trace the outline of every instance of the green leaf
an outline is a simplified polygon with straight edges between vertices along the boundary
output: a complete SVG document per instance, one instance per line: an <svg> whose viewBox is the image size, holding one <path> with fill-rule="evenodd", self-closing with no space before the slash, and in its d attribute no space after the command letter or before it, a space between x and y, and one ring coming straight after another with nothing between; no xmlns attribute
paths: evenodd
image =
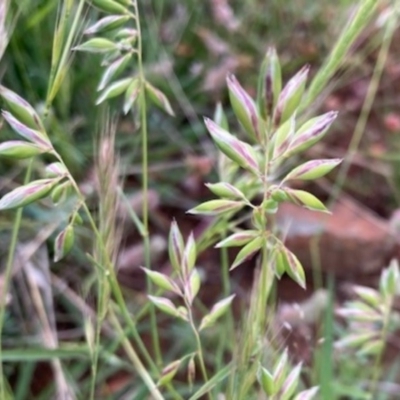
<svg viewBox="0 0 400 400"><path fill-rule="evenodd" d="M184 242L180 231L177 222L174 220L171 224L169 235L169 241L168 246L169 256L172 266L176 272L181 273L182 264L184 249Z"/></svg>
<svg viewBox="0 0 400 400"><path fill-rule="evenodd" d="M273 136L273 138L271 143L273 147L273 158L275 159L285 154L286 151L289 147L295 132L295 122L296 114L293 114L287 121L280 126Z"/></svg>
<svg viewBox="0 0 400 400"><path fill-rule="evenodd" d="M264 134L263 125L260 117L259 117L256 105L253 100L242 87L233 74L229 74L227 78L227 83L229 92L230 102L234 112L240 123L251 138L258 144L262 143Z"/></svg>
<svg viewBox="0 0 400 400"><path fill-rule="evenodd" d="M32 129L18 120L10 113L6 111L1 111L4 118L14 131L26 139L34 143L43 148L50 150L52 149L52 145L47 136L44 132Z"/></svg>
<svg viewBox="0 0 400 400"><path fill-rule="evenodd" d="M188 239L184 250L183 257L183 264L184 268L185 276L189 276L190 271L191 272L195 265L197 255L196 250L196 245L193 233L191 233Z"/></svg>
<svg viewBox="0 0 400 400"><path fill-rule="evenodd" d="M118 58L109 65L104 72L102 76L99 84L97 90L99 91L104 89L111 80L121 74L127 67L132 57L132 53L128 53Z"/></svg>
<svg viewBox="0 0 400 400"><path fill-rule="evenodd" d="M283 180L284 181L296 179L303 180L313 180L321 177L325 175L342 162L342 159L322 159L320 160L313 160L305 163L292 170Z"/></svg>
<svg viewBox="0 0 400 400"><path fill-rule="evenodd" d="M279 398L281 400L288 400L291 398L297 387L301 371L302 365L300 362L297 366L292 369L289 375L286 379L282 387Z"/></svg>
<svg viewBox="0 0 400 400"><path fill-rule="evenodd" d="M192 303L194 299L197 295L201 285L201 278L199 273L197 269L194 268L187 279L184 287L185 291L185 295L190 305Z"/></svg>
<svg viewBox="0 0 400 400"><path fill-rule="evenodd" d="M218 125L222 128L226 130L229 130L229 127L227 118L222 106L220 102L218 102L214 113L213 119L216 123Z"/></svg>
<svg viewBox="0 0 400 400"><path fill-rule="evenodd" d="M138 78L134 78L127 89L125 94L125 98L123 108L124 114L127 114L132 108L139 95L140 91L140 81Z"/></svg>
<svg viewBox="0 0 400 400"><path fill-rule="evenodd" d="M229 158L235 162L240 166L258 176L260 173L260 168L258 164L257 156L255 150L248 144L239 140L207 118L205 118L205 123L208 130L218 148Z"/></svg>
<svg viewBox="0 0 400 400"><path fill-rule="evenodd" d="M25 206L48 195L52 189L58 182L60 180L52 179L40 179L32 182L28 184L17 188L13 190L1 198L0 203L0 210L4 210L16 208Z"/></svg>
<svg viewBox="0 0 400 400"><path fill-rule="evenodd" d="M159 387L167 384L170 383L176 374L181 364L182 360L183 359L179 359L172 362L165 367L162 371L161 376L158 382L157 381L157 386Z"/></svg>
<svg viewBox="0 0 400 400"><path fill-rule="evenodd" d="M304 92L307 78L309 70L309 66L305 66L294 76L290 79L281 92L278 99L277 104L274 115L274 120L275 126L279 126L280 124L284 122L293 115L300 103Z"/></svg>
<svg viewBox="0 0 400 400"><path fill-rule="evenodd" d="M354 286L353 289L357 296L358 296L369 305L375 308L377 308L382 304L383 300L381 294L376 290L372 288L363 286Z"/></svg>
<svg viewBox="0 0 400 400"><path fill-rule="evenodd" d="M273 375L265 368L261 366L259 367L258 376L258 380L265 393L267 396L271 396L275 394L279 388L276 388Z"/></svg>
<svg viewBox="0 0 400 400"><path fill-rule="evenodd" d="M89 35L106 32L117 28L124 25L130 18L128 15L111 15L102 18L95 23L84 31L84 34Z"/></svg>
<svg viewBox="0 0 400 400"><path fill-rule="evenodd" d="M165 313L172 316L182 318L182 316L178 309L175 306L169 299L163 297L159 297L148 295L149 300L158 308Z"/></svg>
<svg viewBox="0 0 400 400"><path fill-rule="evenodd" d="M68 175L68 171L64 164L60 162L54 162L48 165L47 165L45 170L47 179L48 178L54 178L65 177Z"/></svg>
<svg viewBox="0 0 400 400"><path fill-rule="evenodd" d="M329 211L320 200L310 193L302 190L287 189L285 189L286 194L287 193L289 200L295 204L300 205L306 208L311 210L323 212L330 213Z"/></svg>
<svg viewBox="0 0 400 400"><path fill-rule="evenodd" d="M206 185L213 193L222 198L231 199L240 199L246 201L248 201L242 191L239 190L239 189L227 182L219 182L214 184L208 183L206 183Z"/></svg>
<svg viewBox="0 0 400 400"><path fill-rule="evenodd" d="M235 296L236 295L232 295L222 300L221 300L215 304L207 315L203 317L203 318L200 324L199 331L200 331L213 325L216 321L219 318L224 314L226 313L232 302Z"/></svg>
<svg viewBox="0 0 400 400"><path fill-rule="evenodd" d="M72 248L74 241L74 229L72 225L68 225L66 228L57 235L54 245L54 262L58 262L68 254Z"/></svg>
<svg viewBox="0 0 400 400"><path fill-rule="evenodd" d="M230 266L230 270L232 270L253 256L256 252L260 250L263 245L265 241L264 237L260 236L258 236L244 246L240 251L236 257L231 267Z"/></svg>
<svg viewBox="0 0 400 400"><path fill-rule="evenodd" d="M111 85L107 87L99 97L96 102L96 105L98 105L105 101L105 100L113 98L125 92L134 79L130 78L125 78L112 83Z"/></svg>
<svg viewBox="0 0 400 400"><path fill-rule="evenodd" d="M287 267L286 271L291 278L296 282L304 289L306 288L306 284L305 273L303 268L300 262L296 256L290 251L285 246L284 249L284 253L286 257L287 263Z"/></svg>
<svg viewBox="0 0 400 400"><path fill-rule="evenodd" d="M233 367L232 362L219 370L215 375L201 386L189 399L190 400L197 400L201 398L206 394L208 393L215 387L229 376L230 376L233 370Z"/></svg>
<svg viewBox="0 0 400 400"><path fill-rule="evenodd" d="M97 37L99 38L93 38L73 48L73 50L94 53L107 53L118 49L118 45L110 40L108 39Z"/></svg>
<svg viewBox="0 0 400 400"><path fill-rule="evenodd" d="M233 234L221 241L215 245L216 248L231 247L235 247L242 246L248 243L255 238L260 235L260 231L254 230L244 230L246 231L241 231Z"/></svg>
<svg viewBox="0 0 400 400"><path fill-rule="evenodd" d="M39 155L48 151L49 149L33 143L29 143L22 141L12 140L14 141L7 141L0 144L0 156L8 157L15 159L24 159L33 157Z"/></svg>
<svg viewBox="0 0 400 400"><path fill-rule="evenodd" d="M145 86L146 93L152 102L167 113L172 116L176 116L175 115L170 104L168 99L167 98L164 93L163 93L148 82L147 83L146 81Z"/></svg>
<svg viewBox="0 0 400 400"><path fill-rule="evenodd" d="M37 130L44 132L45 130L39 116L33 107L24 99L14 92L0 85L0 95L14 116L23 124L27 126L32 129Z"/></svg>
<svg viewBox="0 0 400 400"><path fill-rule="evenodd" d="M275 48L269 48L261 66L258 82L258 103L261 114L264 118L269 118L273 115L273 111L277 103L278 98L281 92L282 84L281 69L278 57Z"/></svg>
<svg viewBox="0 0 400 400"><path fill-rule="evenodd" d="M97 8L107 13L127 14L129 10L118 2L113 0L92 0L90 3Z"/></svg>
<svg viewBox="0 0 400 400"><path fill-rule="evenodd" d="M175 292L173 293L181 294L181 292L179 288L175 282L167 276L159 272L147 269L142 267L143 270L151 281L160 288L165 290Z"/></svg>
<svg viewBox="0 0 400 400"><path fill-rule="evenodd" d="M285 155L288 157L305 150L311 147L323 138L330 127L336 118L338 113L331 111L327 113L312 119L305 123L294 135L287 152Z"/></svg>
<svg viewBox="0 0 400 400"><path fill-rule="evenodd" d="M202 203L196 207L188 211L188 213L195 214L209 215L211 216L233 211L237 211L243 207L245 203L241 201L237 201L221 199L222 200L212 200Z"/></svg>
<svg viewBox="0 0 400 400"><path fill-rule="evenodd" d="M53 202L54 205L56 205L62 201L67 197L68 193L72 186L70 181L69 180L55 186L52 190L51 193L51 198Z"/></svg>

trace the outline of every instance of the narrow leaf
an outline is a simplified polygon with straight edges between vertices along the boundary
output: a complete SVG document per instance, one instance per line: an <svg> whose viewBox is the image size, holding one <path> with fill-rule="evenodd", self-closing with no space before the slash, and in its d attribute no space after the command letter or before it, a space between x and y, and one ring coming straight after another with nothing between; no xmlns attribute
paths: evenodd
<svg viewBox="0 0 400 400"><path fill-rule="evenodd" d="M174 220L171 224L171 228L170 228L168 248L170 261L175 271L181 273L182 264L184 249L184 242L180 231L176 221Z"/></svg>
<svg viewBox="0 0 400 400"><path fill-rule="evenodd" d="M102 11L103 11L107 13L113 13L124 14L128 13L128 9L115 0L92 0L91 4Z"/></svg>
<svg viewBox="0 0 400 400"><path fill-rule="evenodd" d="M230 266L230 270L232 270L244 262L252 257L256 252L260 250L264 243L264 237L260 236L258 236L244 246L240 251L236 257L231 267Z"/></svg>
<svg viewBox="0 0 400 400"><path fill-rule="evenodd" d="M374 289L369 287L360 286L356 286L352 288L354 291L360 298L371 306L375 308L377 308L381 305L383 301L382 297L378 291Z"/></svg>
<svg viewBox="0 0 400 400"><path fill-rule="evenodd" d="M375 356L383 352L385 346L385 342L380 339L376 339L378 340L373 340L365 343L357 353L358 355L363 356Z"/></svg>
<svg viewBox="0 0 400 400"><path fill-rule="evenodd" d="M39 116L33 107L24 99L14 92L0 85L0 95L3 99L12 113L22 123L32 129L37 130L44 132L45 130Z"/></svg>
<svg viewBox="0 0 400 400"><path fill-rule="evenodd" d="M358 347L366 342L369 342L375 338L376 338L376 333L374 332L368 332L366 333L348 334L342 339L335 342L335 348L337 349L348 348L354 348Z"/></svg>
<svg viewBox="0 0 400 400"><path fill-rule="evenodd" d="M325 175L342 162L342 159L322 159L320 160L315 160L309 161L301 165L294 169L285 177L283 181L291 180L295 179L304 180L313 180L321 177Z"/></svg>
<svg viewBox="0 0 400 400"><path fill-rule="evenodd" d="M240 201L226 200L211 200L203 203L192 209L188 211L188 213L195 214L209 215L211 216L233 211L237 211L243 207L245 203Z"/></svg>
<svg viewBox="0 0 400 400"><path fill-rule="evenodd" d="M287 270L286 271L291 278L296 282L304 289L306 288L306 283L304 270L300 262L296 256L288 249L285 246L284 250L288 264Z"/></svg>
<svg viewBox="0 0 400 400"><path fill-rule="evenodd" d="M228 309L230 306L235 296L236 295L232 295L220 301L215 304L207 315L203 317L199 329L199 331L209 327L213 325L216 321L219 318L224 314L225 314Z"/></svg>
<svg viewBox="0 0 400 400"><path fill-rule="evenodd" d="M300 205L306 208L311 210L323 212L330 213L329 211L319 199L310 193L302 190L287 189L285 189L286 194L287 193L289 200L295 204Z"/></svg>
<svg viewBox="0 0 400 400"><path fill-rule="evenodd" d="M268 117L269 118L273 115L273 111L277 103L278 98L280 94L282 86L281 69L278 57L275 48L269 48L261 66L258 82L258 103L260 112L264 118Z"/></svg>
<svg viewBox="0 0 400 400"><path fill-rule="evenodd" d="M189 276L190 272L191 272L195 265L197 255L196 250L196 245L193 233L191 233L188 239L184 250L183 257L183 263L185 275L186 277Z"/></svg>
<svg viewBox="0 0 400 400"><path fill-rule="evenodd" d="M173 116L175 115L169 102L167 98L164 93L163 93L158 89L153 86L148 82L146 82L145 85L146 92L149 97L154 104L163 110L170 115Z"/></svg>
<svg viewBox="0 0 400 400"><path fill-rule="evenodd" d="M159 297L148 295L149 300L158 308L165 313L176 317L180 317L180 314L178 310L172 302L168 299L167 298Z"/></svg>
<svg viewBox="0 0 400 400"><path fill-rule="evenodd" d="M236 116L249 136L257 143L262 143L262 125L260 117L259 117L256 105L253 100L242 87L233 74L228 74L227 81L231 105Z"/></svg>
<svg viewBox="0 0 400 400"><path fill-rule="evenodd" d="M293 137L295 133L295 120L296 114L294 113L290 118L281 125L275 133L273 137L272 143L273 147L273 158L275 159L285 154L286 151L289 147Z"/></svg>
<svg viewBox="0 0 400 400"><path fill-rule="evenodd" d="M98 105L105 101L105 100L113 98L123 93L129 86L132 83L133 79L131 78L127 78L116 81L109 86L108 86L99 97L96 102L96 105Z"/></svg>
<svg viewBox="0 0 400 400"><path fill-rule="evenodd" d="M1 111L4 118L15 132L32 142L43 148L52 149L52 146L50 142L45 133L37 130L32 129L18 120L10 113L6 111Z"/></svg>
<svg viewBox="0 0 400 400"><path fill-rule="evenodd" d="M318 117L312 119L305 123L295 134L287 152L287 156L292 156L292 155L303 151L309 148L322 139L336 118L338 113L332 111Z"/></svg>
<svg viewBox="0 0 400 400"><path fill-rule="evenodd" d="M106 53L118 49L118 45L110 40L108 39L97 37L99 38L93 38L73 48L73 50L94 53Z"/></svg>
<svg viewBox="0 0 400 400"><path fill-rule="evenodd" d="M179 288L175 282L167 276L159 272L150 270L142 267L143 270L152 282L160 288L165 290L175 292L173 293L181 294L181 292Z"/></svg>
<svg viewBox="0 0 400 400"><path fill-rule="evenodd" d="M193 269L190 274L185 284L185 295L190 305L192 303L194 299L197 295L200 288L201 282L201 278L199 273L197 269Z"/></svg>
<svg viewBox="0 0 400 400"><path fill-rule="evenodd" d="M71 188L71 183L69 180L67 181L59 184L54 187L51 192L51 198L53 202L54 205L57 205L67 197L68 193Z"/></svg>
<svg viewBox="0 0 400 400"><path fill-rule="evenodd" d="M43 179L34 181L26 185L17 188L7 194L1 198L0 203L0 210L4 210L16 208L25 206L48 195L53 187L58 183L58 180L52 179Z"/></svg>
<svg viewBox="0 0 400 400"><path fill-rule="evenodd" d="M104 72L102 76L99 84L97 89L98 91L103 90L110 81L120 75L127 67L132 57L131 52L125 55L118 58L109 65Z"/></svg>
<svg viewBox="0 0 400 400"><path fill-rule="evenodd" d="M246 230L244 231L238 232L233 234L221 241L215 245L216 248L229 247L235 247L242 246L246 244L260 235L260 232L256 230Z"/></svg>
<svg viewBox="0 0 400 400"><path fill-rule="evenodd" d="M36 144L32 143L28 143L24 141L19 141L16 140L4 142L0 144L0 156L8 157L15 159L24 159L33 157L39 155L48 151L48 148L40 146Z"/></svg>
<svg viewBox="0 0 400 400"><path fill-rule="evenodd" d="M220 197L228 199L239 199L247 201L247 200L243 192L231 184L227 182L219 182L214 184L208 183L206 185L213 193Z"/></svg>
<svg viewBox="0 0 400 400"><path fill-rule="evenodd" d="M68 225L66 228L57 235L54 245L54 262L57 262L64 258L66 254L70 251L73 245L74 241L74 229L72 225Z"/></svg>
<svg viewBox="0 0 400 400"><path fill-rule="evenodd" d="M214 119L215 123L225 130L229 130L229 127L227 117L223 109L222 103L218 102L214 112L213 121Z"/></svg>
<svg viewBox="0 0 400 400"><path fill-rule="evenodd" d="M209 119L205 117L205 123L208 130L218 148L229 158L235 162L244 169L248 170L257 176L260 174L260 169L258 164L257 157L255 150L248 144L239 140Z"/></svg>
<svg viewBox="0 0 400 400"><path fill-rule="evenodd" d="M68 171L65 166L65 165L59 162L55 162L48 165L45 170L46 174L46 177L51 178L60 177L64 177L68 175Z"/></svg>
<svg viewBox="0 0 400 400"><path fill-rule="evenodd" d="M84 34L89 35L105 32L110 30L115 29L123 25L131 18L127 15L111 15L102 18L93 25L88 28L84 31Z"/></svg>
<svg viewBox="0 0 400 400"><path fill-rule="evenodd" d="M274 367L274 372L273 374L276 387L280 388L282 385L286 375L288 367L288 351L286 347L285 349L276 363Z"/></svg>
<svg viewBox="0 0 400 400"><path fill-rule="evenodd" d="M276 107L274 115L274 120L275 126L279 126L279 125L287 120L295 111L299 105L304 92L307 78L309 70L309 66L305 66L295 75L291 78L283 89L279 96Z"/></svg>
<svg viewBox="0 0 400 400"><path fill-rule="evenodd" d="M275 394L276 393L278 388L276 386L274 382L274 378L273 376L267 369L260 366L258 373L258 380L265 393L267 396L271 396Z"/></svg>
<svg viewBox="0 0 400 400"><path fill-rule="evenodd" d="M124 114L127 114L132 108L135 102L139 95L140 91L140 82L138 78L134 78L127 89L125 94L125 98L123 108Z"/></svg>
<svg viewBox="0 0 400 400"><path fill-rule="evenodd" d="M320 387L316 386L304 391L303 391L296 395L297 396L293 399L296 400L312 400L317 394L319 390L319 388Z"/></svg>
<svg viewBox="0 0 400 400"><path fill-rule="evenodd" d="M157 386L159 387L167 384L170 383L176 374L181 364L182 360L180 359L172 362L165 367L162 371L161 376L158 382L157 381Z"/></svg>
<svg viewBox="0 0 400 400"><path fill-rule="evenodd" d="M300 364L299 364L294 368L293 368L289 375L286 379L281 389L279 399L282 400L288 400L291 398L297 387L299 379L302 366L301 362Z"/></svg>

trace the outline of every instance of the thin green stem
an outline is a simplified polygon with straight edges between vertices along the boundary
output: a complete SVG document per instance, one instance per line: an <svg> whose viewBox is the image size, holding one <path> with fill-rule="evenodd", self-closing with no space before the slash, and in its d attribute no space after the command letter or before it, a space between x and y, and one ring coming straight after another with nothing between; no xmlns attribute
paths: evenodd
<svg viewBox="0 0 400 400"><path fill-rule="evenodd" d="M223 367L224 359L224 352L227 348L227 343L231 343L234 342L226 339L234 339L235 332L234 329L234 318L232 309L230 308L226 315L223 319L224 329L221 330L219 342L216 354L216 358L215 365L216 371L220 371ZM222 277L222 281L223 291L224 297L228 297L231 292L231 287L229 275L229 263L228 250L226 247L222 247L220 253L221 257ZM218 393L221 385L217 385L214 392ZM223 238L226 237L226 230L224 230L224 234L220 236Z"/></svg>
<svg viewBox="0 0 400 400"><path fill-rule="evenodd" d="M145 267L151 270L151 257L150 248L149 225L148 194L148 148L147 125L147 109L145 91L145 85L146 81L144 73L142 54L142 38L140 18L137 0L133 0L134 13L138 35L137 51L138 71L138 75L140 80L141 88L139 98L141 126L142 148L142 194L143 198L142 209L142 220L144 228L144 234L143 239L144 249ZM150 318L152 341L154 351L157 365L162 365L162 355L158 333L157 322L154 304L150 308ZM152 284L147 276L147 287L148 293L152 293Z"/></svg>
<svg viewBox="0 0 400 400"><path fill-rule="evenodd" d="M157 368L142 341L131 316L124 299L113 268L108 264L107 271L107 277L110 284L111 290L115 298L121 312L126 322L130 329L132 334L138 345L142 353L149 365L153 372L157 372ZM102 239L100 234L88 208L85 202L83 202L82 206L88 218L89 222L96 237L100 242L100 247L101 245ZM80 189L76 187L77 191ZM101 247L104 249L104 246Z"/></svg>
<svg viewBox="0 0 400 400"><path fill-rule="evenodd" d="M387 302L384 306L385 312L381 334L381 339L384 344L383 348L377 355L375 359L371 380L371 385L370 389L369 398L371 400L376 397L375 394L377 390L378 381L382 372L382 367L381 365L388 334L389 330L389 326L391 318L391 314L393 303L393 297L390 297Z"/></svg>
<svg viewBox="0 0 400 400"><path fill-rule="evenodd" d="M258 313L258 319L257 321L258 325L259 335L264 335L265 326L266 318L266 312L264 311L266 307L272 285L273 277L273 270L269 262L268 257L267 238L262 250L261 272L258 293L258 305L257 309Z"/></svg>
<svg viewBox="0 0 400 400"><path fill-rule="evenodd" d="M110 285L111 290L113 294L126 323L127 323L135 340L153 373L158 373L158 369L143 343L137 330L132 316L131 316L126 304L116 277L114 268L105 251L105 247L104 242L90 211L80 190L78 185L70 173L68 177L75 191L78 196L89 222L100 248L103 253L103 256L106 263L106 275ZM54 152L54 156L62 163L64 162L58 153Z"/></svg>
<svg viewBox="0 0 400 400"><path fill-rule="evenodd" d="M67 60L71 55L71 47L76 33L78 29L79 23L82 19L82 11L85 4L85 0L80 0L78 7L74 14L75 14L72 25L71 25L65 45L63 47L63 52L60 58L58 51L56 51L56 57L52 61L51 71L50 74L48 91L46 97L46 110L49 110L51 103L55 97L65 75L66 71ZM67 24L68 15L71 10L67 10L63 24ZM59 46L62 46L62 43L58 43ZM55 47L58 45L55 43ZM61 58L59 60L56 59Z"/></svg>
<svg viewBox="0 0 400 400"><path fill-rule="evenodd" d="M360 118L358 120L349 147L348 155L345 159L341 167L332 192L330 197L331 201L335 201L338 197L344 184L349 170L366 127L368 120L379 85L380 79L385 66L393 36L396 28L398 19L397 13L393 12L385 30L381 48L379 52L377 62L373 74L361 112Z"/></svg>
<svg viewBox="0 0 400 400"><path fill-rule="evenodd" d="M164 400L163 396L157 387L157 386L148 373L134 349L127 338L117 318L111 309L110 313L112 321L118 332L121 338L123 346L127 354L138 373L146 384L150 391L152 396L156 400Z"/></svg>
<svg viewBox="0 0 400 400"><path fill-rule="evenodd" d="M0 394L2 399L6 399L6 392L3 371L2 344L4 321L6 305L6 300L9 289L12 274L12 270L18 238L20 228L22 219L23 208L21 207L16 212L11 239L4 275L3 285L0 297ZM33 160L32 158L25 173L24 184L29 183L31 177L33 164Z"/></svg>
<svg viewBox="0 0 400 400"><path fill-rule="evenodd" d="M189 300L188 300L185 295L184 300L185 304L188 311L189 324L192 330L195 337L197 350L197 354L200 366L200 368L203 378L204 382L207 383L209 379L208 380L208 376L204 360L203 351L200 336L195 324L192 310L192 306ZM207 394L211 400L213 399L213 397L211 393Z"/></svg>
<svg viewBox="0 0 400 400"><path fill-rule="evenodd" d="M321 68L313 80L307 92L307 95L300 107L301 112L302 111L306 110L310 105L322 92L330 78L335 74L342 63L348 51L358 37L360 33L365 27L374 13L379 1L375 0L365 0L360 2L361 4L356 14L349 24L344 30L330 54L325 63Z"/></svg>
<svg viewBox="0 0 400 400"><path fill-rule="evenodd" d="M202 348L201 342L199 334L197 330L193 325L192 328L196 339L197 349L197 353L199 360L200 366L204 381L207 382L208 382L208 376L207 371L205 365Z"/></svg>
<svg viewBox="0 0 400 400"><path fill-rule="evenodd" d="M90 399L94 400L95 396L96 384L97 373L99 356L100 351L101 329L102 323L104 319L106 313L107 307L105 295L106 291L107 280L105 272L99 269L98 268L100 276L98 280L97 301L96 325L95 334L95 342L93 356L91 365L92 367L92 375L90 393Z"/></svg>

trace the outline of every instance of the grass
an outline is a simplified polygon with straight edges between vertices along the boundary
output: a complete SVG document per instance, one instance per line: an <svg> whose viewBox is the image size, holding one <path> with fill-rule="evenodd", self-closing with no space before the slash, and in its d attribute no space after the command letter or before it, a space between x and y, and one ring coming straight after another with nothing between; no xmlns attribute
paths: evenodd
<svg viewBox="0 0 400 400"><path fill-rule="evenodd" d="M0 253L4 254L0 319L0 398L94 398L216 399L222 392L227 398L312 399L318 391L323 399L375 398L384 375L384 345L397 319L392 304L399 278L395 263L382 274L380 291L360 297L367 303L381 295L385 308L374 314L376 324L382 323L382 332L366 352L364 342L356 342L361 362L375 362L372 377L347 366L351 352L346 348L337 359L333 340L351 338L358 325L351 318L343 329L334 317L333 285L320 334L326 339L321 347L315 346L315 364L302 365L286 352L274 325L276 279L285 273L301 286L305 286L305 273L297 257L286 248L274 227L269 225L280 203L284 200L325 212L323 204L312 194L290 185L291 178L302 179L320 178L341 160L315 160L308 164L298 154L316 143L314 139L297 130L306 121L320 140L335 118L335 114L323 114L314 105L317 98L331 94L333 86L345 85L347 68L353 58L369 56L365 53L348 53L376 13L377 2L361 1L355 18L349 18L347 3L330 8L329 2L294 1L283 8L280 2L271 2L266 18L263 1L232 2L232 16L228 4L200 5L193 2L96 0L97 10L84 2L46 0L9 5L6 31L11 38L3 58L6 71L1 84L22 96L17 98L2 90L3 106L23 124L22 135L41 149L35 157L21 157L21 143L0 166L2 177L2 237L7 237L6 245L0 244ZM335 197L347 181L351 157L358 147L378 89L397 19L395 12L384 28L370 39L373 44L380 36L380 50L360 118L331 195ZM122 55L132 56L121 75L99 93L97 86L102 74L118 57L113 42L94 42L82 32L106 15L100 8L128 16L115 29L98 35L117 42ZM228 269L246 263L233 273L240 275L253 254L255 283L240 296L241 288ZM118 272L118 256L132 241L139 246L135 260L144 268ZM294 17L308 39L291 41L284 28ZM11 140L21 130L6 113L1 138ZM367 313L378 306L374 304L349 303L341 309L347 316L359 309ZM142 195L141 205L129 208L130 220L120 214L124 204L130 204L134 190ZM163 236L166 246L159 255L151 244L155 234ZM305 88L306 70L296 74L306 62L312 63L310 85ZM213 159L199 157L217 149L218 166L209 174ZM341 31L327 23L333 14L342 20ZM125 284L122 277L133 274L137 291ZM234 68L241 81L229 76L224 90L227 68ZM278 100L281 90L293 75L292 86ZM23 186L36 181L39 195ZM272 42L277 46L280 63L274 51L264 52ZM288 139L295 122L298 142ZM37 379L45 374L54 377L54 383ZM161 206L150 206L154 191ZM258 95L256 71L259 64L261 77ZM214 122L207 118L205 125L199 115L214 115ZM346 375L350 369L356 379L352 384ZM200 189L206 179L211 192ZM225 105L213 113L219 99ZM359 383L370 379L370 387ZM214 144L207 139L205 126ZM39 131L38 138L28 128ZM232 254L230 246L240 247ZM362 326L362 333L373 332ZM20 194L12 199L7 193Z"/></svg>

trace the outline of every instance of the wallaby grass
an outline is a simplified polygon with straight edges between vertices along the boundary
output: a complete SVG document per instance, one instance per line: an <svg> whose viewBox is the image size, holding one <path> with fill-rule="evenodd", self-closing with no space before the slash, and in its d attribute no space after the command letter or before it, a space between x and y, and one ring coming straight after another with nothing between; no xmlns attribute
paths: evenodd
<svg viewBox="0 0 400 400"><path fill-rule="evenodd" d="M75 54L71 49L84 41L82 30L99 19L102 14L81 2L47 0L10 5L10 24L16 22L4 60L6 71L2 84L25 98L39 110L52 143L77 183L86 179L87 185L75 185L78 200L58 204L55 212L49 201L4 215L1 235L9 239L0 251L5 254L0 322L2 330L0 389L2 398L88 398L132 399L151 398L215 398L222 392L232 399L256 398L261 395L261 388L255 384L259 363L247 364L250 358L262 361L265 376L276 367L275 362L285 354L281 345L271 346L272 322L267 320L269 334L260 343L263 308L269 291L264 279L259 291L254 291L253 309L242 307L243 323L236 323L237 314L227 312L201 340L193 319L199 319L196 309L206 314L217 300L228 297L232 292L227 248L221 248L217 267L221 269L221 293L207 306L197 299L188 325L160 314L142 294L133 293L118 281L114 268L117 252L124 243L118 211L125 176L125 187L132 186L143 193L142 210L130 210L143 245L143 267L158 270L151 259L150 235L157 219L149 208L149 189L160 186L161 200L185 211L201 202L183 194L175 186L187 173L183 163L157 181L151 169L154 164L165 163L168 169L174 159L209 151L200 114L212 115L215 104L203 94L200 79L187 72L199 58L206 72L213 62L191 27L203 24L211 29L208 5L190 1L178 5L174 2L132 3L132 23L138 30L136 71L143 83L144 77L165 93L179 113L175 120L152 108L142 89L137 100L139 107L127 120L129 134L121 134L122 126L114 118L120 111L120 103L112 100L110 107L95 108L96 89L101 73L99 56ZM248 71L257 71L257 60L264 56L265 28L279 51L290 39L285 28L297 14L312 27L310 31L323 37L315 42L317 50L301 55L294 43L283 53L285 82L306 62L323 64L307 90L303 108L307 108L323 89L331 90L330 83L341 65L346 65L349 48L375 12L376 1L363 1L352 25L344 26L347 5L336 6L331 12L342 17L341 33L318 19L328 2L319 5L306 1L290 3L283 9L281 2L271 2L267 11L263 1L233 2L244 28L234 34L221 24L215 28L240 57L242 51L251 53L251 68L245 58L238 65ZM380 388L370 392L359 381L371 379L371 374L357 370L358 361L336 358L332 343L336 339L332 285L322 331L323 345L317 348L315 365L304 369L301 390L320 385L320 399L355 398L374 398ZM378 33L380 51L362 114L332 194L335 199L344 184L353 153L360 144L398 18L394 13L383 29L383 37ZM55 264L48 260L46 243L51 244L75 210L76 202L83 208L84 223L75 229L75 244L68 258ZM55 160L46 155L33 161L6 162L0 166L3 176L7 176L2 189L4 194L19 185L40 177L45 164ZM215 221L196 238L197 254L224 239L235 224L246 219L235 221L223 216ZM184 23L177 23L170 42L158 39L163 20L169 29L179 14ZM156 69L164 58L177 64L167 80ZM196 50L174 60L177 45L185 43ZM382 366L378 356L372 373L375 386L381 378ZM156 296L161 295L149 278L146 291ZM335 46L327 33L331 30L340 38ZM31 263L29 255L36 253L45 258ZM10 286L13 301L6 306L6 295ZM168 382L170 375L179 366L177 378ZM246 84L257 87L253 73ZM93 163L96 167L90 179L86 173ZM134 164L135 175L123 175ZM232 123L233 112L227 109L228 121ZM157 381L165 378L165 386L157 386ZM214 60L226 57L223 53L214 55ZM338 86L346 76L333 80ZM248 192L257 192L257 187L247 187ZM288 374L296 369L288 363ZM391 398L382 391L379 398ZM243 350L236 343L250 347ZM247 322L248 312L254 318ZM13 137L9 131L3 138ZM264 268L261 275L272 269Z"/></svg>

